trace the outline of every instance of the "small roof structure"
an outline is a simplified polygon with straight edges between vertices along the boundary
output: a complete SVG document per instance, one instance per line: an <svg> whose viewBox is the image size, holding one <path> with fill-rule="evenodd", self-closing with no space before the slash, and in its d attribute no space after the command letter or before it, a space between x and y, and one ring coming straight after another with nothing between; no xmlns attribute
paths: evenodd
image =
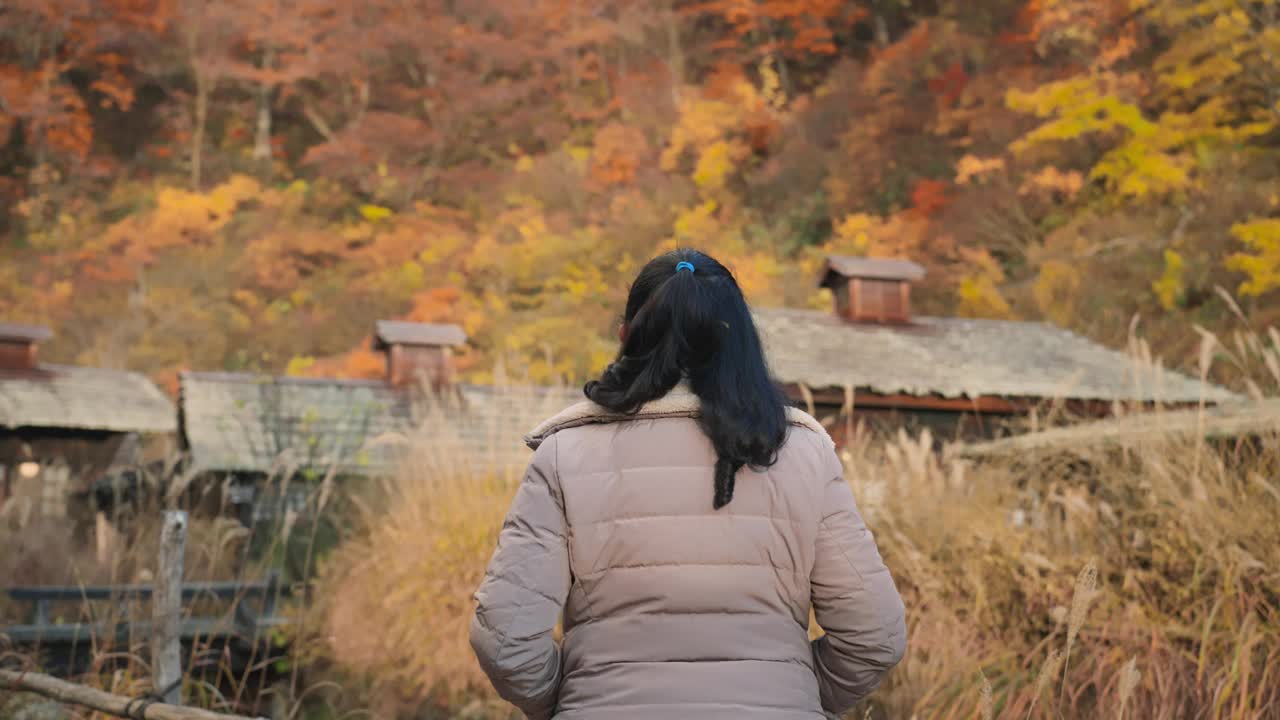
<svg viewBox="0 0 1280 720"><path fill-rule="evenodd" d="M755 316L774 374L780 381L819 389L851 387L879 394L968 398L987 397L1156 402L1174 404L1239 400L1238 395L1169 370L1140 367L1127 356L1050 324L963 318L914 317L909 325L852 324L829 312L792 309L756 309Z"/></svg>
<svg viewBox="0 0 1280 720"><path fill-rule="evenodd" d="M49 328L42 326L11 323L0 323L0 342L11 341L32 342L37 343L47 341L53 337L53 333Z"/></svg>
<svg viewBox="0 0 1280 720"><path fill-rule="evenodd" d="M452 324L438 324L385 320L378 320L375 327L375 349L384 349L391 345L459 346L467 343L467 335L460 326Z"/></svg>
<svg viewBox="0 0 1280 720"><path fill-rule="evenodd" d="M470 459L497 464L524 464L529 457L520 437L529 421L522 410L550 415L582 394L559 388L518 388L454 385L454 394L437 399L415 387L397 388L380 381L271 377L232 373L186 372L180 378L181 429L195 472L236 472L274 474L289 468L326 471L332 468L343 474L380 475L395 470L418 439L430 437L432 445L456 451Z"/></svg>
<svg viewBox="0 0 1280 720"><path fill-rule="evenodd" d="M171 433L177 430L175 407L164 393L143 375L134 372L74 366L42 364L36 369L0 370L0 428L40 427L116 432Z"/></svg>
<svg viewBox="0 0 1280 720"><path fill-rule="evenodd" d="M1109 447L1130 447L1144 443L1199 437L1214 439L1250 436L1280 436L1280 397L1258 401L1236 402L1215 406L1174 410L1163 410L1089 422L963 446L959 451L961 455L974 457L1018 455L1028 453L1093 449Z"/></svg>
<svg viewBox="0 0 1280 720"><path fill-rule="evenodd" d="M838 277L849 278L861 278L906 281L914 281L922 279L926 273L925 268L915 262L899 259L889 259L869 258L840 255L828 255L825 260L820 276L819 287L830 287Z"/></svg>

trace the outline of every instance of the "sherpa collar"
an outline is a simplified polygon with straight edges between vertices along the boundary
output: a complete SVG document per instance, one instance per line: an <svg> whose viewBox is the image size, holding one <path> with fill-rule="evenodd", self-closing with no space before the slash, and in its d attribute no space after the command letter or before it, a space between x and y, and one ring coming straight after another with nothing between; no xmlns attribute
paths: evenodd
<svg viewBox="0 0 1280 720"><path fill-rule="evenodd" d="M696 395L682 386L678 386L666 395L643 405L637 412L629 414L616 413L589 400L579 402L540 423L523 438L529 448L536 449L547 438L560 430L590 424L598 424L677 417L697 417L700 412L700 402ZM787 421L792 425L807 428L824 435L828 432L815 418L797 408L786 407Z"/></svg>

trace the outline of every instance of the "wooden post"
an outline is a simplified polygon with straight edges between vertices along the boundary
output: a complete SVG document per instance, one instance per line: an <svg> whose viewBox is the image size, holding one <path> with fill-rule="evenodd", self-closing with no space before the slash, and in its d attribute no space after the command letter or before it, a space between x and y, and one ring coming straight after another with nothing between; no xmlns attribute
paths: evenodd
<svg viewBox="0 0 1280 720"><path fill-rule="evenodd" d="M154 692L163 692L163 702L172 705L181 705L181 649L180 640L183 564L188 521L187 513L183 511L165 511L160 540L159 558L152 601L152 668Z"/></svg>

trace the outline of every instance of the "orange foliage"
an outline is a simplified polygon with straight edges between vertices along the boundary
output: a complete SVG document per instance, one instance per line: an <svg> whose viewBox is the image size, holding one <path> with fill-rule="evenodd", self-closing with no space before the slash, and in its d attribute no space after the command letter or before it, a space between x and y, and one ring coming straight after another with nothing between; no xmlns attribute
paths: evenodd
<svg viewBox="0 0 1280 720"><path fill-rule="evenodd" d="M1187 281L1238 286L1219 260L1241 251L1223 227L1274 213L1270 176L1245 164L1273 161L1277 143L1263 98L1274 69L1266 43L1280 24L1223 13L1207 24L1208 0L1033 0L996 3L785 0L403 3L398 0L254 2L250 0L12 0L1 15L0 114L0 231L16 239L0 266L0 314L63 324L80 345L64 355L92 358L99 347L130 348L119 361L171 378L176 367L240 367L314 374L379 377L382 361L365 344L346 353L375 316L462 324L476 341L463 367L518 366L536 380L580 379L607 361L626 278L658 248L698 244L734 263L753 297L772 303L809 304L809 286L789 275L825 251L914 258L930 269L920 306L997 317L1031 313L1079 324L1058 300L1072 285L1060 268L1088 264L1067 250L1050 260L1038 256L1048 234L1072 235L1079 218L1127 212L1126 200L1105 195L1111 179L1140 168L1143 182L1184 177L1177 202L1198 210L1185 238ZM1228 202L1204 203L1212 174L1236 172L1251 182ZM1009 150L1035 120L1044 142L1022 153ZM208 343L197 348L172 328L208 325ZM1152 238L1169 236L1174 224L1151 212ZM104 316L145 331L104 330ZM1230 116L1240 133L1206 132ZM1161 248L1154 248L1134 266L1158 266ZM1141 299L1121 298L1124 312L1143 311ZM196 156L203 156L203 183L192 178Z"/></svg>
<svg viewBox="0 0 1280 720"><path fill-rule="evenodd" d="M649 151L647 140L642 130L617 123L610 123L597 130L591 160L590 179L598 188L606 188L616 185L627 185L633 182L638 168Z"/></svg>
<svg viewBox="0 0 1280 720"><path fill-rule="evenodd" d="M911 194L912 209L921 216L925 218L930 218L942 211L950 204L950 198L947 193L949 185L946 181L923 178L916 182Z"/></svg>
<svg viewBox="0 0 1280 720"><path fill-rule="evenodd" d="M350 351L336 356L314 359L302 364L300 375L307 377L372 379L383 379L386 375L385 358L382 353L370 350L372 339L366 336L357 347Z"/></svg>
<svg viewBox="0 0 1280 720"><path fill-rule="evenodd" d="M429 290L415 295L413 299L413 305L407 317L410 321L432 323L455 323L459 321L458 312L458 306L462 298L462 293L457 287L443 287Z"/></svg>
<svg viewBox="0 0 1280 720"><path fill-rule="evenodd" d="M836 54L835 32L847 30L868 13L865 8L839 0L706 0L685 10L690 15L709 15L719 18L732 28L732 35L716 39L714 49L727 50L749 49L753 58L779 53L789 57L827 56Z"/></svg>

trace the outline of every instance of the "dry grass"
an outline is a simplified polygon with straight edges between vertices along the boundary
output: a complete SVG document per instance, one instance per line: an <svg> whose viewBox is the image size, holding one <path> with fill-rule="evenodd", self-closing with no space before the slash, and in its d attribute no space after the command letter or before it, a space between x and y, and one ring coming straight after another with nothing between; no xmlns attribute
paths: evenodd
<svg viewBox="0 0 1280 720"><path fill-rule="evenodd" d="M849 459L850 474L909 607L912 650L877 700L888 717L969 717L982 706L979 670L990 679L998 717L1093 717L1200 718L1280 717L1280 576L1276 570L1280 554L1280 502L1269 480L1280 468L1280 437L1264 439L1258 448L1225 458L1199 443L1163 444L1132 451L972 466L916 456L918 445L905 443L877 459Z"/></svg>
<svg viewBox="0 0 1280 720"><path fill-rule="evenodd" d="M561 407L562 401L551 397L514 392L504 402L506 414L498 425L478 429L461 429L448 408L436 408L408 442L404 473L380 484L359 501L361 531L343 544L325 564L318 581L318 600L310 612L312 649L317 660L333 664L347 685L363 684L365 701L376 715L388 717L408 712L449 717L505 717L511 711L485 694L487 683L474 660L467 636L473 605L471 594L479 586L509 503L522 474L527 452L510 452L520 441L518 428L526 430Z"/></svg>
<svg viewBox="0 0 1280 720"><path fill-rule="evenodd" d="M1198 441L1160 441L1126 450L975 463L932 452L932 438L902 435L888 443L857 440L843 452L846 471L909 606L910 652L881 691L852 717L891 718L1280 718L1280 470L1280 436L1221 448ZM472 601L519 473L483 471L437 427L423 433L407 473L383 486L363 532L345 544L324 569L317 650L349 683L359 677L375 715L508 718L510 711L494 701L471 656L466 637ZM1232 348L1231 362L1246 363L1247 341Z"/></svg>
<svg viewBox="0 0 1280 720"><path fill-rule="evenodd" d="M149 584L155 575L162 512L157 498L149 497L131 511L109 553L101 554L73 536L72 525L66 518L0 514L0 586ZM282 696L285 708L297 708L300 695L288 677L274 687L265 686L265 658L261 652L250 659L248 668L232 668L220 645L205 637L184 648L184 701L214 710L259 712ZM248 559L249 531L231 517L194 513L188 524L184 571L185 582L262 578L266 569L263 562ZM94 637L77 660L74 681L123 696L135 697L152 691L149 638L131 633L125 637ZM50 622L113 625L151 617L149 602L120 596L97 600L81 600L49 604ZM43 671L52 659L48 648L14 647L0 634L0 664ZM230 624L240 597L227 600L203 599L184 603L184 614L223 617ZM0 625L29 623L31 606L9 601L7 594L0 593ZM264 529L266 553L270 558L286 537L279 526ZM0 706L13 713L35 696L8 697L0 691ZM68 708L75 716L102 717L99 713L85 713ZM202 500L195 497L176 503L177 507ZM66 657L55 661L60 672Z"/></svg>
<svg viewBox="0 0 1280 720"><path fill-rule="evenodd" d="M1195 438L1159 438L1118 449L1081 450L973 464L926 453L927 443L902 437L887 446L854 446L845 458L851 480L906 598L912 631L911 652L876 700L887 717L968 717L984 710L983 678L990 679L998 717L1280 718L1280 501L1280 431L1272 436L1212 445ZM1213 357L1265 369L1250 386L1257 395L1280 388L1275 333L1237 337L1226 346L1207 334L1201 345L1204 371Z"/></svg>
<svg viewBox="0 0 1280 720"><path fill-rule="evenodd" d="M876 720L918 718L1280 718L1280 463L1280 435L1218 446L1194 439L1158 439L1125 448L976 461L934 452L929 436L877 439L855 432L843 455L847 475L907 602L911 635L908 656L880 691L852 716ZM356 508L345 541L327 557L316 549L316 530L284 517L278 538L300 541L303 567L320 566L312 605L298 620L292 662L276 693L279 715L290 720L303 715L494 719L516 716L492 696L466 642L472 600L523 467L509 462L516 432L557 409L558 401L514 393L503 401L510 415L476 446L447 411L433 412L414 437L397 439L407 448L403 473L350 495L327 478L315 487L314 509ZM1263 333L1226 341L1205 338L1203 357L1254 369L1256 393L1274 395L1280 384L1274 336ZM90 673L89 682L125 693L146 688L144 652L123 672L109 669L105 652L101 672ZM246 689L231 682L232 690L192 685L211 707L235 706ZM134 561L123 561L111 578L135 573L152 554L144 541ZM211 527L204 548L232 546L230 537ZM226 549L194 561L213 571Z"/></svg>

